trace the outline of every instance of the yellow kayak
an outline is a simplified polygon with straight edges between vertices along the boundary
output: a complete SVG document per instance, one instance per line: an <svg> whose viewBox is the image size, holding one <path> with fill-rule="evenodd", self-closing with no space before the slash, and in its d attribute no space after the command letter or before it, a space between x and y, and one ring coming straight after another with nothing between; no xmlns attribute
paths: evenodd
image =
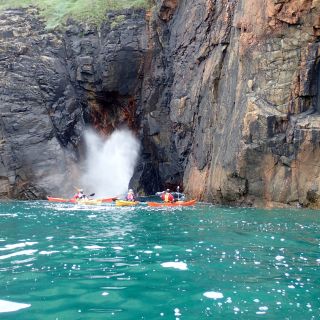
<svg viewBox="0 0 320 320"><path fill-rule="evenodd" d="M116 200L115 202L116 206L133 206L138 204L140 202L136 201L132 201L120 200Z"/></svg>

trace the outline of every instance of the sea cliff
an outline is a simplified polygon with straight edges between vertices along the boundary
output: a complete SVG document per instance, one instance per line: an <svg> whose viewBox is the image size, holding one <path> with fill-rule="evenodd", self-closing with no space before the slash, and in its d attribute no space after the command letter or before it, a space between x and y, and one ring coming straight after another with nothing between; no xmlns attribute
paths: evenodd
<svg viewBox="0 0 320 320"><path fill-rule="evenodd" d="M141 156L131 183L141 193L150 194L163 188L180 186L190 196L209 202L237 205L320 206L319 134L320 130L320 66L320 0L314 0L211 0L170 1L158 0L150 10L124 10L108 13L104 22L98 27L69 20L65 28L48 31L36 8L7 10L1 13L0 40L0 131L0 196L16 198L41 198L51 192L63 194L69 190L77 176L76 167L83 152L82 132L87 124L106 135L124 124L132 129L142 142Z"/></svg>

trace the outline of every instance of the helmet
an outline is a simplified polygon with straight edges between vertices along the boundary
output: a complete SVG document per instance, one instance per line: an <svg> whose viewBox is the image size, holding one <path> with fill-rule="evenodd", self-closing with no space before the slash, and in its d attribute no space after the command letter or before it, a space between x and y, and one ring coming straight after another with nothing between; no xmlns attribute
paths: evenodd
<svg viewBox="0 0 320 320"><path fill-rule="evenodd" d="M166 189L166 192L170 192L170 189Z"/></svg>
<svg viewBox="0 0 320 320"><path fill-rule="evenodd" d="M79 189L79 192L83 192L83 189Z"/></svg>
<svg viewBox="0 0 320 320"><path fill-rule="evenodd" d="M129 192L133 192L133 190L131 189L129 189Z"/></svg>

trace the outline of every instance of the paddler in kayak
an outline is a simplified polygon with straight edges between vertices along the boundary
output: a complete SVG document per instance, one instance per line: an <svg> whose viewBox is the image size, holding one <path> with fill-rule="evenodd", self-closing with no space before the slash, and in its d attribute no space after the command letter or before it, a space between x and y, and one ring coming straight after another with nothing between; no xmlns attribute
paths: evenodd
<svg viewBox="0 0 320 320"><path fill-rule="evenodd" d="M171 203L175 201L174 196L171 194L169 189L168 189L163 193L161 195L161 199L165 202L171 202Z"/></svg>
<svg viewBox="0 0 320 320"><path fill-rule="evenodd" d="M77 193L73 196L73 199L77 200L86 199L87 199L87 196L83 193L83 189L79 189Z"/></svg>
<svg viewBox="0 0 320 320"><path fill-rule="evenodd" d="M127 194L126 196L126 200L129 201L133 201L134 203L135 199L136 201L134 193L132 189L129 189Z"/></svg>

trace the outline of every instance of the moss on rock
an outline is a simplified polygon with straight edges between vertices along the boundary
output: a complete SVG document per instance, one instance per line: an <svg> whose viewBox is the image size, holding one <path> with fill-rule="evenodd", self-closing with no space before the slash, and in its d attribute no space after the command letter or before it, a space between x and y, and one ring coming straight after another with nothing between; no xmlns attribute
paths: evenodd
<svg viewBox="0 0 320 320"><path fill-rule="evenodd" d="M97 25L101 24L105 17L106 12L113 10L117 10L133 8L146 8L150 6L151 2L150 0L11 0L8 4L8 0L0 0L0 10L19 8L34 6L39 8L43 17L44 17L47 23L47 28L52 29L65 23L67 19L71 18L78 21L91 23Z"/></svg>

